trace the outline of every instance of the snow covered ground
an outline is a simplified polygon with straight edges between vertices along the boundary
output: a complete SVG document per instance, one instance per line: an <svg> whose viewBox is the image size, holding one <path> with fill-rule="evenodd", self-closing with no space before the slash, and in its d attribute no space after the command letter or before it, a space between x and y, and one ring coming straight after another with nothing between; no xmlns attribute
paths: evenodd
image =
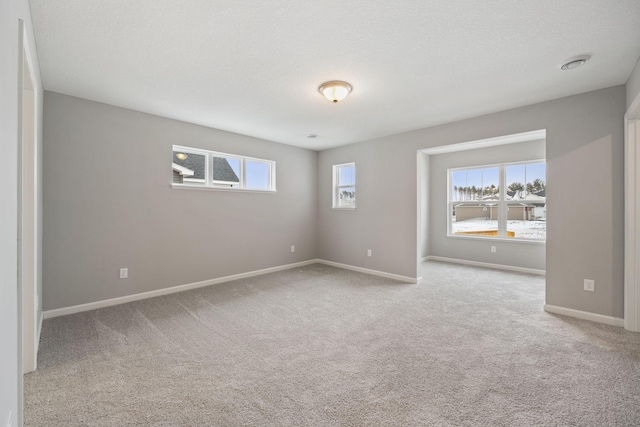
<svg viewBox="0 0 640 427"><path fill-rule="evenodd" d="M546 239L546 221L535 221L513 220L509 220L507 226L507 230L515 232L515 238L537 239L542 240ZM459 222L452 222L452 233L471 231L498 230L498 221L481 218L471 219Z"/></svg>

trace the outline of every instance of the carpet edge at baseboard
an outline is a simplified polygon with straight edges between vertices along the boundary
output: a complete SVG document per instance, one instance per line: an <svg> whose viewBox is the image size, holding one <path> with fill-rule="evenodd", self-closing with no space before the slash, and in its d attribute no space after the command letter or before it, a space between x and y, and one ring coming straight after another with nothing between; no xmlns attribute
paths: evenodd
<svg viewBox="0 0 640 427"><path fill-rule="evenodd" d="M173 286L156 290L113 298L61 308L43 311L43 315L44 319L62 316L116 305L185 291L227 282L261 275L294 268L308 265L318 263L317 259L310 260L263 269L242 273L186 284Z"/></svg>
<svg viewBox="0 0 640 427"><path fill-rule="evenodd" d="M318 263L345 269L411 283L418 283L419 278L414 278L348 265L320 259L312 259L305 261L289 264L243 273L181 285L140 293L66 307L48 310L42 312L42 318L46 319L93 310L97 309L131 302L185 291L204 287L227 282L295 268Z"/></svg>

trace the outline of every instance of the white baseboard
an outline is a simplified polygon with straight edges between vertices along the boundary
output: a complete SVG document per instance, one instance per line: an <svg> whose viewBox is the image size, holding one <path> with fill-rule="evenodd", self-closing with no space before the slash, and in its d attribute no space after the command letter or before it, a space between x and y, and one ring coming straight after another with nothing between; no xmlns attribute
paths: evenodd
<svg viewBox="0 0 640 427"><path fill-rule="evenodd" d="M544 311L548 312L572 317L596 322L619 327L624 327L624 319L608 316L563 307L544 304Z"/></svg>
<svg viewBox="0 0 640 427"><path fill-rule="evenodd" d="M265 274L294 268L312 264L319 262L319 260L314 259L306 261L274 267L233 275L182 285L141 293L78 305L63 308L44 311L42 316L46 319L112 306L129 302L161 296L203 287L235 280L257 276Z"/></svg>
<svg viewBox="0 0 640 427"><path fill-rule="evenodd" d="M428 256L425 260L430 260L469 265L489 268L519 272L540 275L544 275L546 274L545 270L534 269L500 264L496 264L481 262L458 259L435 256Z"/></svg>
<svg viewBox="0 0 640 427"><path fill-rule="evenodd" d="M379 271L345 264L319 259L315 261L322 264L359 272L378 276L392 279L404 282L416 284L422 278L415 278Z"/></svg>
<svg viewBox="0 0 640 427"><path fill-rule="evenodd" d="M189 290L241 279L247 278L317 263L360 272L392 279L410 283L418 283L422 278L413 278L339 263L335 262L318 259L313 259L306 261L274 267L233 275L187 284L141 293L78 305L56 309L44 311L42 313L40 329L42 324L42 319L47 319L92 310L159 296L166 295Z"/></svg>

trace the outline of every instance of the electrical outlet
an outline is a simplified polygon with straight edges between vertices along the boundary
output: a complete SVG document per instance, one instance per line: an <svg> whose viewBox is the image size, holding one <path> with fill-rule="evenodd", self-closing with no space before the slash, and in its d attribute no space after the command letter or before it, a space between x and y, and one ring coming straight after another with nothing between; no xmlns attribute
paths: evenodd
<svg viewBox="0 0 640 427"><path fill-rule="evenodd" d="M595 290L595 281L590 279L584 279L584 290L594 292Z"/></svg>
<svg viewBox="0 0 640 427"><path fill-rule="evenodd" d="M491 248L490 248L492 253L496 253L497 251L497 250L496 246L491 246Z"/></svg>
<svg viewBox="0 0 640 427"><path fill-rule="evenodd" d="M295 247L293 244L290 249L290 250L292 253L295 252Z"/></svg>
<svg viewBox="0 0 640 427"><path fill-rule="evenodd" d="M120 279L128 278L128 268L121 268L120 271Z"/></svg>
<svg viewBox="0 0 640 427"><path fill-rule="evenodd" d="M370 257L372 256L372 250L368 249L370 250L367 250L367 256Z"/></svg>

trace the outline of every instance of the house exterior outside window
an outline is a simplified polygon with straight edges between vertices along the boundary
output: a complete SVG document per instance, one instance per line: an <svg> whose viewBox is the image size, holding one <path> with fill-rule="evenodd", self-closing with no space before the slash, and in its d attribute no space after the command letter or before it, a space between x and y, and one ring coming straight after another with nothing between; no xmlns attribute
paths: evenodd
<svg viewBox="0 0 640 427"><path fill-rule="evenodd" d="M272 192L276 192L276 162L269 160L236 155L174 145L173 149L172 170L172 187L177 188L194 188L242 190Z"/></svg>
<svg viewBox="0 0 640 427"><path fill-rule="evenodd" d="M487 237L504 238L517 240L546 241L546 164L541 160L521 163L492 165L452 169L448 169L448 236L465 237Z"/></svg>

